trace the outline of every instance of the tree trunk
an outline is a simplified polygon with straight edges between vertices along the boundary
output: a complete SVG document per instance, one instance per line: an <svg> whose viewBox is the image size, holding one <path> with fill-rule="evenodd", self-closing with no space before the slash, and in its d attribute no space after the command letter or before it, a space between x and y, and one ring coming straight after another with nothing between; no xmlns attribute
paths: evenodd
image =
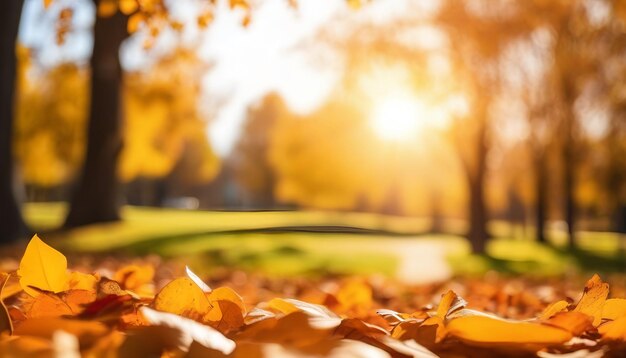
<svg viewBox="0 0 626 358"><path fill-rule="evenodd" d="M546 215L547 185L546 166L544 154L542 153L536 153L535 157L535 232L536 240L541 243L546 243L545 229Z"/></svg>
<svg viewBox="0 0 626 358"><path fill-rule="evenodd" d="M122 71L119 59L119 50L122 43L127 36L126 24L127 18L119 12L111 17L96 17L94 28L94 46L91 61L91 99L88 126L87 149L82 172L70 202L70 209L64 226L68 228L103 222L115 221L120 219L119 211L121 204L120 184L116 172L119 154L122 148L122 106L121 99Z"/></svg>
<svg viewBox="0 0 626 358"><path fill-rule="evenodd" d="M0 130L0 244L10 243L26 233L26 229L15 195L14 186L12 144L14 112L14 104L17 60L15 51L23 0L2 0L0 6Z"/></svg>
<svg viewBox="0 0 626 358"><path fill-rule="evenodd" d="M483 122L476 125L479 125L476 141L476 163L473 171L466 168L469 187L469 225L468 238L472 247L472 252L476 254L484 254L486 251L486 244L488 240L487 223L487 211L484 196L486 165L487 146L486 137L486 123Z"/></svg>
<svg viewBox="0 0 626 358"><path fill-rule="evenodd" d="M576 248L575 227L576 221L575 186L575 168L573 128L573 116L570 111L570 114L565 120L565 142L563 146L562 161L563 159L563 189L564 219L567 225L568 237L568 244L570 248Z"/></svg>

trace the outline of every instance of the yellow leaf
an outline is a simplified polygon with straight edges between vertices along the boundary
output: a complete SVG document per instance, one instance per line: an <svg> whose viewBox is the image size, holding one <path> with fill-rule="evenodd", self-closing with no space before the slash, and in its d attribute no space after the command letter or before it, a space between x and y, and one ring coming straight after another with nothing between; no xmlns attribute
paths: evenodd
<svg viewBox="0 0 626 358"><path fill-rule="evenodd" d="M155 309L162 311L176 314L193 319L199 320L207 314L211 308L211 304L203 291L190 278L185 277L174 280L165 286L156 296L153 304Z"/></svg>
<svg viewBox="0 0 626 358"><path fill-rule="evenodd" d="M584 332L589 330L593 330L592 317L582 313L581 312L570 312L561 312L556 314L546 321L543 322L543 323L557 327L561 328L570 332L575 336L579 336Z"/></svg>
<svg viewBox="0 0 626 358"><path fill-rule="evenodd" d="M564 300L560 300L551 304L547 307L544 310L540 316L539 319L544 320L548 319L558 313L566 310L569 305L569 303L568 302Z"/></svg>
<svg viewBox="0 0 626 358"><path fill-rule="evenodd" d="M0 333L7 332L12 335L13 329L12 322L7 308L2 300L0 300ZM0 297L2 296L2 292L4 288L10 277L10 275L5 273L0 273Z"/></svg>
<svg viewBox="0 0 626 358"><path fill-rule="evenodd" d="M406 321L399 324L392 332L392 337L399 340L403 341L412 339L428 348L431 348L444 339L447 334L447 330L443 323L442 317L435 316L430 318L421 323L414 321Z"/></svg>
<svg viewBox="0 0 626 358"><path fill-rule="evenodd" d="M98 282L98 277L91 274L87 274L75 271L73 271L69 274L68 281L67 290L95 290Z"/></svg>
<svg viewBox="0 0 626 358"><path fill-rule="evenodd" d="M623 316L615 320L607 322L603 324L598 327L598 332L602 335L603 339L610 340L619 340L626 341L626 316Z"/></svg>
<svg viewBox="0 0 626 358"><path fill-rule="evenodd" d="M586 284L583 295L579 302L573 311L584 313L594 318L593 325L597 326L601 323L603 307L609 292L609 285L601 280L601 279L596 273Z"/></svg>
<svg viewBox="0 0 626 358"><path fill-rule="evenodd" d="M243 300L241 296L229 287L220 287L208 293L208 298L210 302L227 301L231 302L237 306L241 311L244 315L246 313L246 309Z"/></svg>
<svg viewBox="0 0 626 358"><path fill-rule="evenodd" d="M152 284L155 271L152 265L147 264L145 265L128 265L121 268L115 273L113 279L118 282L123 289L130 290L141 295L141 294L148 295L154 294Z"/></svg>
<svg viewBox="0 0 626 358"><path fill-rule="evenodd" d="M117 0L102 0L98 5L97 14L98 16L106 18L112 16L117 12L118 6Z"/></svg>
<svg viewBox="0 0 626 358"><path fill-rule="evenodd" d="M280 312L284 314L289 314L294 312L298 312L299 310L296 306L280 298L274 298L268 302L267 305L269 309Z"/></svg>
<svg viewBox="0 0 626 358"><path fill-rule="evenodd" d="M436 315L442 319L446 317L451 313L456 311L466 306L467 302L456 294L456 293L450 290L443 295L436 312Z"/></svg>
<svg viewBox="0 0 626 358"><path fill-rule="evenodd" d="M138 8L138 4L137 0L119 0L119 8L122 13L126 15L129 15L135 12Z"/></svg>
<svg viewBox="0 0 626 358"><path fill-rule="evenodd" d="M626 316L626 299L619 298L610 299L606 300L602 309L602 318L605 319L615 320L621 317Z"/></svg>
<svg viewBox="0 0 626 358"><path fill-rule="evenodd" d="M45 10L46 9L52 4L53 0L43 0L44 6Z"/></svg>
<svg viewBox="0 0 626 358"><path fill-rule="evenodd" d="M210 323L214 327L223 332L227 332L240 327L244 324L244 320L246 309L243 300L240 295L233 290L227 287L220 287L207 294L207 296L212 307L204 319Z"/></svg>
<svg viewBox="0 0 626 358"><path fill-rule="evenodd" d="M527 345L547 345L563 343L572 338L572 334L562 329L537 323L505 320L500 318L481 315L464 316L453 319L448 322L447 327L449 334L469 343L481 345L516 344L520 344L521 348Z"/></svg>
<svg viewBox="0 0 626 358"><path fill-rule="evenodd" d="M613 340L626 341L626 316L624 316L619 318L614 321L607 322L602 325L598 327L598 331L602 336L603 339L609 340Z"/></svg>
<svg viewBox="0 0 626 358"><path fill-rule="evenodd" d="M67 266L67 261L64 255L46 244L36 235L30 241L22 258L17 272L20 277L20 284L25 291L32 296L39 294L28 286L32 286L43 290L57 293L63 291L66 287L68 277L66 272Z"/></svg>

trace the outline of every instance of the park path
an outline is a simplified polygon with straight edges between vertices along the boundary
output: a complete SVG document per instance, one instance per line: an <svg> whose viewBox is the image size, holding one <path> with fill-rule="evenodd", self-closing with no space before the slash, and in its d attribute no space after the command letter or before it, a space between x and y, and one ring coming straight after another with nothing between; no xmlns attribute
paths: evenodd
<svg viewBox="0 0 626 358"><path fill-rule="evenodd" d="M449 279L452 275L452 270L446 259L447 252L446 246L436 240L424 239L388 239L382 249L394 255L398 258L399 262L395 276L399 280L407 284L424 284L442 281Z"/></svg>

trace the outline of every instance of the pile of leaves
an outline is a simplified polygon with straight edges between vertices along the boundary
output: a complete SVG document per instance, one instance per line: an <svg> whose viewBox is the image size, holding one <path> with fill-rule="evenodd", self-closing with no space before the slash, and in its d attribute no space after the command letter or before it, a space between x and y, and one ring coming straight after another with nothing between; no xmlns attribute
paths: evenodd
<svg viewBox="0 0 626 358"><path fill-rule="evenodd" d="M127 357L155 356L176 357L347 357L478 357L499 356L582 357L619 356L626 353L626 299L609 298L609 286L595 274L587 283L578 302L566 299L543 305L525 291L506 296L508 301L503 307L546 307L532 318L502 318L521 314L506 310L498 315L475 309L452 290L447 290L436 305L406 312L375 307L376 289L362 280L346 280L332 293L314 294L303 292L293 294L300 299L273 297L266 301L252 303L227 286L211 288L188 268L184 276L171 280L155 291L155 269L150 265L125 265L110 275L67 271L67 258L35 236L29 243L16 271L0 273L2 308L0 312L0 356Z"/></svg>

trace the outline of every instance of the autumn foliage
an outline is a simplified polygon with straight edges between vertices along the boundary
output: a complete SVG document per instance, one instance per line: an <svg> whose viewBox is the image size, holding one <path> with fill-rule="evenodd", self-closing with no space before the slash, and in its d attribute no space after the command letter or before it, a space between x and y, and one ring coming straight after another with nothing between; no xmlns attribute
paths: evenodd
<svg viewBox="0 0 626 358"><path fill-rule="evenodd" d="M609 285L595 275L588 281L578 302L559 300L547 305L538 316L515 320L468 308L468 302L449 289L442 295L437 305L405 313L378 308L373 287L361 280L344 280L334 292L317 295L296 294L302 299L276 297L254 305L229 287L211 288L187 267L185 276L174 279L155 292L155 268L150 265L133 264L121 267L110 276L68 270L66 257L34 236L27 247L16 272L2 273L2 296L0 354L8 357L61 355L66 356L109 357L116 356L219 357L224 356L245 357L360 356L371 357L496 356L508 355L549 357L569 352L581 354L619 354L626 339L626 299L609 298Z"/></svg>

